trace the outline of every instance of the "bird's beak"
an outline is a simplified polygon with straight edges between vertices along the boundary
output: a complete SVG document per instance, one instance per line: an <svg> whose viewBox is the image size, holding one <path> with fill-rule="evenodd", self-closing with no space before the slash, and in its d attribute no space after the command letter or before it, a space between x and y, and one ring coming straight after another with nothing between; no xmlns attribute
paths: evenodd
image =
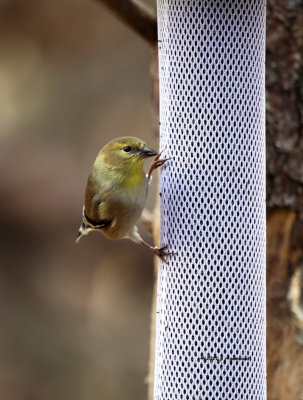
<svg viewBox="0 0 303 400"><path fill-rule="evenodd" d="M144 158L155 156L157 155L157 152L154 150L146 146L144 146L144 148L140 151L140 155L143 159Z"/></svg>

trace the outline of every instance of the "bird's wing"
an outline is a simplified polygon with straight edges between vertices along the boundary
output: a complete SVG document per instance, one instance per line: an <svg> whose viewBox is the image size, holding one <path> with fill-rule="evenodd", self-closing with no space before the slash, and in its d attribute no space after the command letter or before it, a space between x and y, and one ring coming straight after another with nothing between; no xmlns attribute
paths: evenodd
<svg viewBox="0 0 303 400"><path fill-rule="evenodd" d="M111 216L104 212L104 205L108 202L110 194L108 190L104 190L101 183L96 181L93 175L91 174L88 179L85 195L84 205L83 212L83 221L89 228L94 229L103 229L111 224L112 220Z"/></svg>
<svg viewBox="0 0 303 400"><path fill-rule="evenodd" d="M90 231L95 230L102 230L112 224L113 220L106 215L102 215L101 207L106 203L108 197L108 192L104 191L100 192L95 190L94 183L91 179L91 177L89 177L86 189L83 209L82 216L82 222L80 226L78 236L75 242L78 242L83 235L87 235Z"/></svg>
<svg viewBox="0 0 303 400"><path fill-rule="evenodd" d="M94 229L101 230L105 228L111 224L112 222L112 220L108 219L100 219L97 221L95 221L91 219L86 215L85 210L83 207L83 212L82 219L86 229Z"/></svg>
<svg viewBox="0 0 303 400"><path fill-rule="evenodd" d="M90 231L95 230L101 230L105 228L111 224L112 220L107 219L97 220L99 221L94 221L87 217L86 213L85 212L85 207L83 207L82 218L82 222L79 229L78 235L76 241L76 243L80 240L83 235L87 235Z"/></svg>

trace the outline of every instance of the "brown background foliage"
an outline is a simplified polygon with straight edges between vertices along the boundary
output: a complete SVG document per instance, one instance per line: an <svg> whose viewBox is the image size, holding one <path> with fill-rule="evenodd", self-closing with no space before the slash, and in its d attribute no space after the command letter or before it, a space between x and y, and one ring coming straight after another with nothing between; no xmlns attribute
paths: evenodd
<svg viewBox="0 0 303 400"><path fill-rule="evenodd" d="M151 111L150 50L143 40L133 33L98 3L80 0L0 0L0 7L0 203L1 207L0 254L0 398L4 400L49 400L140 399L146 395L145 378L148 366L149 320L152 295L153 259L147 250L128 241L111 242L99 234L91 234L75 246L74 242L80 221L84 189L89 170L98 150L110 139L126 134L142 137L152 146L158 146L153 134ZM156 198L154 189L149 199Z"/></svg>
<svg viewBox="0 0 303 400"><path fill-rule="evenodd" d="M151 55L148 45L108 13L101 5L81 0L1 0L0 5L0 167L1 173L0 290L0 397L7 400L40 399L137 399L146 397L146 388L143 381L147 373L148 357L149 315L153 284L152 259L148 251L126 241L110 242L95 233L75 247L74 240L79 222L86 176L97 151L108 139L125 134L140 136L156 147L152 125L150 93L152 87L149 74ZM303 19L303 0L270 0L267 9L267 195L268 221L267 306L268 396L269 400L301 400L303 391L303 271ZM154 185L150 198L157 197ZM153 86L157 90L157 77Z"/></svg>

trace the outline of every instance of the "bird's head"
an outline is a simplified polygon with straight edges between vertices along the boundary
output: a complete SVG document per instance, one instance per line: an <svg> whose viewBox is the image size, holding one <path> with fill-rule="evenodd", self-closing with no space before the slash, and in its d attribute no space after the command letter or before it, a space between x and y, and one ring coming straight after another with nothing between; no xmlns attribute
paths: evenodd
<svg viewBox="0 0 303 400"><path fill-rule="evenodd" d="M140 139L133 137L125 136L127 137L121 137L113 140L103 147L98 156L101 156L104 163L105 163L109 166L120 168L137 168L138 164L142 164L143 159L157 155L156 151L146 146L144 142Z"/></svg>

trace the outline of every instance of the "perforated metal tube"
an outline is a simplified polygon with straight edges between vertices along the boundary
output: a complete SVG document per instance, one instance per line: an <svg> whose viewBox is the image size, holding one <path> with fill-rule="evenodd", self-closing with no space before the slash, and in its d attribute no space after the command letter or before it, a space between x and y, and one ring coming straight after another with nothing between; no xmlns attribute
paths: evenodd
<svg viewBox="0 0 303 400"><path fill-rule="evenodd" d="M155 400L194 399L198 400L239 399L266 399L265 335L265 96L264 91L265 67L265 0L158 0L160 105L160 146L171 159L161 170L161 242L179 253L160 263L158 283L156 347Z"/></svg>

